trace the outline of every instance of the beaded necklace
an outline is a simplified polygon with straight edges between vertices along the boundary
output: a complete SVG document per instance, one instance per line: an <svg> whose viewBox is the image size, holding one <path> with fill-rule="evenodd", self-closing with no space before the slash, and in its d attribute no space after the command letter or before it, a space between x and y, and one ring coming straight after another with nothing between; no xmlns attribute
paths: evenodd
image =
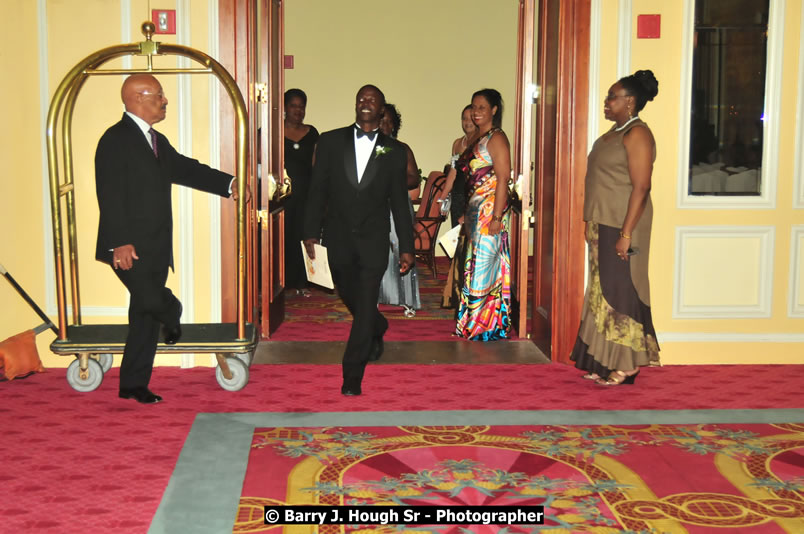
<svg viewBox="0 0 804 534"><path fill-rule="evenodd" d="M636 120L640 118L638 116L634 116L621 126L617 127L614 128L614 131L620 131L624 129L627 125Z"/></svg>

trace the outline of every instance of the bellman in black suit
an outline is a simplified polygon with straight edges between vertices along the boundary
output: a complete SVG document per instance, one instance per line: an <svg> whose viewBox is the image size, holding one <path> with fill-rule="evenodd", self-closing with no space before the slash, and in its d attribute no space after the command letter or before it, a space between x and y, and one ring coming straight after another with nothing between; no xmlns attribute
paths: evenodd
<svg viewBox="0 0 804 534"><path fill-rule="evenodd" d="M168 101L157 78L147 74L136 74L127 78L123 84L121 94L125 109L122 119L106 131L98 143L95 158L96 190L100 211L96 259L109 264L130 293L129 328L121 366L119 396L148 404L162 401L161 397L148 390L161 325L166 343L175 344L181 336L180 320L182 308L179 301L165 285L169 267L173 269L171 187L175 183L227 197L230 195L233 177L177 153L164 135L150 127L165 118Z"/></svg>
<svg viewBox="0 0 804 534"><path fill-rule="evenodd" d="M329 264L338 293L354 318L343 358L343 385L341 391L343 395L359 395L366 362L379 359L383 350L383 336L389 324L377 308L380 284L388 262L390 242L389 207L393 216L400 247L400 272L407 273L414 264L413 226L410 213L406 180L407 152L401 144L377 130L383 114L385 99L383 93L374 85L366 85L359 90L356 99L356 124L324 133L320 136L316 149L311 187L305 212L304 243L309 256L314 257L314 244L318 242L323 230L323 245L327 247Z"/></svg>

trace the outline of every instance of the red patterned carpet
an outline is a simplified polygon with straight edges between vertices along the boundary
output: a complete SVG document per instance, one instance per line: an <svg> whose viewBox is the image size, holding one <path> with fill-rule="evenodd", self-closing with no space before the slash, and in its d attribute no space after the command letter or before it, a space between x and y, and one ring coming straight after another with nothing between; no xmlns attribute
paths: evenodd
<svg viewBox="0 0 804 534"><path fill-rule="evenodd" d="M725 528L747 534L779 534L804 531L804 424L731 424L655 425L633 426L524 426L256 428L233 532L269 532L277 526L264 524L263 506L304 505L332 506L346 505L427 506L544 506L546 532L680 532L703 534ZM395 522L378 531L343 519L344 525L321 525L316 531L323 534L381 532L398 532ZM504 532L498 525L473 525L468 530L455 526L406 528L446 534ZM534 525L506 526L504 533L534 533Z"/></svg>
<svg viewBox="0 0 804 534"><path fill-rule="evenodd" d="M574 410L739 409L804 408L801 386L804 381L804 366L684 366L647 369L633 387L602 388L582 379L574 368L562 365L373 365L367 370L363 397L340 396L340 365L265 365L252 367L249 386L235 394L218 388L212 369L156 368L151 387L166 399L161 405L145 406L117 398L118 370L112 369L97 392L78 394L67 385L64 370L55 370L0 384L0 416L3 422L0 444L3 453L0 476L0 531L12 533L145 533L149 526L197 412L336 412L458 410Z"/></svg>
<svg viewBox="0 0 804 534"><path fill-rule="evenodd" d="M452 335L455 329L454 309L441 308L441 293L446 282L446 275L449 264L446 257L437 258L439 277L434 279L432 272L426 266L418 265L418 271L422 309L417 311L415 317L405 318L402 307L381 305L380 309L389 322L389 329L385 337L386 341L405 341L416 340L439 341L453 341L458 339ZM335 292L311 285L311 293L309 297L292 294L286 296L286 311L285 320L271 336L272 341L345 341L348 337L351 321L351 316Z"/></svg>

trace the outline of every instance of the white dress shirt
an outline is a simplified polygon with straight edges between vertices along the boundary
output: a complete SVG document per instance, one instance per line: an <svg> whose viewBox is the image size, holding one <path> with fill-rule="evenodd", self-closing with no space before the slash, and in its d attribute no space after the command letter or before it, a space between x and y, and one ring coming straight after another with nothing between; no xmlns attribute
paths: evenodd
<svg viewBox="0 0 804 534"><path fill-rule="evenodd" d="M379 134L372 140L365 136L358 138L356 129L353 133L355 145L356 167L358 183L362 180L361 179L375 146ZM360 127L355 124L355 129Z"/></svg>
<svg viewBox="0 0 804 534"><path fill-rule="evenodd" d="M142 131L149 145L153 149L151 136L149 132L152 127L146 121L132 113L128 111L124 111L137 125Z"/></svg>

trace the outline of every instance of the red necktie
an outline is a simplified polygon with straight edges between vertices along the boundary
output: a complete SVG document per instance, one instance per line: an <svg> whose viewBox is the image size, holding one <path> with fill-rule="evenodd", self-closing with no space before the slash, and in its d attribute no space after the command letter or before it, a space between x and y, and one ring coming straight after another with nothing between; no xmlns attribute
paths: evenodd
<svg viewBox="0 0 804 534"><path fill-rule="evenodd" d="M151 128L150 127L149 132L152 143L152 149L156 158L158 158L158 156L157 135L155 131Z"/></svg>

